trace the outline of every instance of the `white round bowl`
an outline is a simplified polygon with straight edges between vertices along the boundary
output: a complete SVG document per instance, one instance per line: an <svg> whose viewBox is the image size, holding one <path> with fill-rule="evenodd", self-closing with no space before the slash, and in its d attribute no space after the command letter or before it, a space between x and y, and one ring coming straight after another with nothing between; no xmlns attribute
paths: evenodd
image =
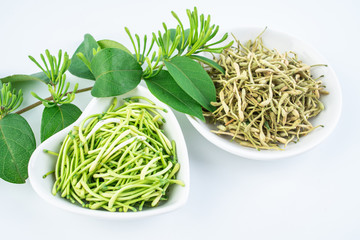
<svg viewBox="0 0 360 240"><path fill-rule="evenodd" d="M110 212L103 210L92 210L88 208L84 208L77 204L73 204L68 200L60 197L59 192L55 197L51 192L55 179L52 174L44 179L43 175L55 168L56 161L56 157L52 155L43 152L44 149L50 150L56 152L60 149L61 143L73 126L78 126L83 119L90 115L104 112L111 104L113 98L94 98L87 106L78 120L71 125L54 135L45 141L35 150L30 159L28 170L30 183L37 194L46 201L62 209L76 213L97 217L112 219L124 219L137 218L161 214L174 210L185 204L188 198L190 183L188 154L185 141L179 124L175 116L170 108L158 100L144 87L138 86L137 88L123 95L117 97L119 101L130 96L142 96L146 97L152 101L157 105L166 109L167 113L161 112L166 121L164 125L164 132L170 139L175 140L176 144L178 161L181 166L176 178L181 180L185 183L185 187L173 184L169 188L169 199L157 207L149 208L136 212Z"/></svg>
<svg viewBox="0 0 360 240"><path fill-rule="evenodd" d="M210 131L217 128L214 124L206 123L196 118L189 116L186 117L199 133L209 141L220 148L231 153L245 158L257 160L271 160L285 158L297 155L309 150L319 144L330 135L336 126L341 113L342 101L341 88L335 73L327 61L319 52L309 45L288 34L277 31L271 29L267 29L262 36L265 46L271 49L277 49L281 52L290 51L296 52L301 60L309 65L316 64L327 64L329 67L317 67L311 70L314 77L324 75L323 82L326 86L326 90L331 93L320 98L326 108L317 116L309 120L315 126L324 124L324 128L318 128L311 132L307 135L300 138L299 142L295 143L290 143L283 151L275 150L263 150L259 151L252 148L242 146L234 141L230 141L230 138L216 135ZM239 40L243 43L251 39L255 39L263 30L263 28L251 27L246 28L240 28L230 32Z"/></svg>

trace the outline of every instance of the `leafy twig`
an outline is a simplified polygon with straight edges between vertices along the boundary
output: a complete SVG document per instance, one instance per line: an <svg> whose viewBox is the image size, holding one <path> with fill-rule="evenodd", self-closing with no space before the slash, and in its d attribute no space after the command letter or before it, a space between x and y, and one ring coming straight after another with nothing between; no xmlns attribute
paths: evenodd
<svg viewBox="0 0 360 240"><path fill-rule="evenodd" d="M163 29L152 33L151 37L141 37L137 34L132 35L129 29L124 28L134 48L134 55L121 44L114 41L104 40L96 41L90 34L86 34L83 41L72 56L70 71L75 76L96 80L91 94L96 97L107 97L120 95L133 90L144 79L153 95L174 109L203 119L201 107L203 107L211 111L215 109L210 103L216 100L216 93L214 85L211 79L200 62L212 67L223 73L224 69L211 59L197 54L204 52L219 53L233 44L233 40L225 43L228 36L227 32L217 41L212 41L218 33L220 27L211 23L210 15L198 14L196 6L193 11L187 9L188 25L187 29L176 13L172 11L172 15L178 23L174 28L169 28L164 22L162 25ZM156 81L163 81L160 86ZM108 44L97 44L102 41ZM186 102L183 99L191 100Z"/></svg>

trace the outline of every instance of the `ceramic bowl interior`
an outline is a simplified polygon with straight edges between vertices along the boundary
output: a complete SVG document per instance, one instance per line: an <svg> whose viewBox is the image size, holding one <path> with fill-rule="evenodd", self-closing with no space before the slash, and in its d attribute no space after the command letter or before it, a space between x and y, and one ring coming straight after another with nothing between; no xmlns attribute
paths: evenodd
<svg viewBox="0 0 360 240"><path fill-rule="evenodd" d="M42 175L54 169L56 161L56 157L52 155L43 152L44 148L55 152L59 151L61 143L73 126L78 126L81 121L86 117L92 114L101 113L107 110L114 98L93 98L77 121L71 125L54 135L42 143L34 152L31 157L28 168L29 174L29 179L32 186L39 196L48 202L58 207L73 212L98 217L113 219L123 219L143 217L160 214L174 210L182 206L186 202L188 198L190 182L189 181L189 163L187 150L184 138L178 122L171 109L159 101L144 87L138 86L137 88L126 94L117 97L120 102L125 98L132 96L142 96L146 97L152 101L157 105L166 109L168 113L161 112L167 122L164 125L164 132L169 139L175 140L177 149L178 162L180 163L181 167L176 177L185 183L185 187L173 184L169 188L169 199L158 206L153 208L149 208L136 212L110 212L103 210L92 210L70 202L66 199L60 197L59 193L55 196L50 193L55 180L53 174L44 179Z"/></svg>
<svg viewBox="0 0 360 240"><path fill-rule="evenodd" d="M322 125L325 127L316 129L306 136L300 138L300 141L296 143L291 143L286 147L284 151L272 150L263 150L259 151L252 148L242 146L234 141L230 141L231 138L219 136L210 131L216 129L215 125L211 123L207 123L193 117L187 116L191 123L198 131L202 135L209 141L224 150L244 158L260 160L270 160L284 158L296 155L308 150L314 147L324 140L334 129L339 119L341 112L342 101L341 90L339 82L334 71L327 61L317 50L305 43L287 34L270 29L267 29L262 36L265 46L271 49L276 49L282 52L289 51L293 51L297 53L300 60L309 65L318 64L327 64L329 67L314 67L312 70L313 77L324 75L323 82L326 86L326 90L331 94L320 97L326 109L310 120L313 126ZM254 39L265 29L253 27L241 28L231 31L238 40L243 43L251 39Z"/></svg>

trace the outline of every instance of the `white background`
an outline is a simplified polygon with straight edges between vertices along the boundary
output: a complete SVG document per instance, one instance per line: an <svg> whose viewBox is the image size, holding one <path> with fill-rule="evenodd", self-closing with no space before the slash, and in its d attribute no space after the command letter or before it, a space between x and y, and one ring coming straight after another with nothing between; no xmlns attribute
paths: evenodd
<svg viewBox="0 0 360 240"><path fill-rule="evenodd" d="M311 44L325 56L336 72L342 86L343 96L343 112L337 128L331 136L314 149L299 156L277 161L267 162L242 159L217 148L206 140L192 127L183 114L176 113L188 144L191 172L191 187L189 200L185 206L174 212L146 219L126 221L111 221L91 218L65 212L50 205L37 196L28 182L22 185L10 184L0 179L0 239L7 239L246 239L274 239L278 240L315 239L360 239L360 129L359 125L360 111L360 81L359 77L360 61L360 2L355 0L327 1L270 1L266 0L248 1L229 1L225 0L209 1L67 1L0 1L0 77L18 73L33 73L38 71L26 55L38 56L47 48L54 52L61 48L72 54L82 40L85 33L90 33L97 39L113 39L124 43L129 47L123 28L127 26L135 33L143 34L159 30L164 20L170 26L177 24L169 14L172 9L185 21L185 9L197 5L200 12L211 14L212 20L224 30L230 30L238 26L265 26L291 34ZM44 97L49 96L44 85L31 83L21 85L26 92L23 107L35 101L29 94L29 90L34 90ZM31 123L38 139L42 106L23 115ZM89 93L78 94L75 103L84 108L91 98ZM91 82L83 79L81 86L90 86Z"/></svg>

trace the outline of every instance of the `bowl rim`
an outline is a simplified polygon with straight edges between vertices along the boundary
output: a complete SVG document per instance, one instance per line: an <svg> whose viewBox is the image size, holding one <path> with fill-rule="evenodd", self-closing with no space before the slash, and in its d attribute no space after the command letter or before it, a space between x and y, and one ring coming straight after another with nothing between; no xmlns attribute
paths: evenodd
<svg viewBox="0 0 360 240"><path fill-rule="evenodd" d="M175 210L184 205L187 201L189 196L190 182L190 177L189 160L187 148L183 133L180 125L173 111L167 106L156 99L150 99L154 102L167 110L168 118L171 118L175 125L175 131L181 140L183 155L184 156L181 162L181 167L183 176L182 180L186 183L175 202L172 203L167 206L150 208L142 211L132 212L113 212L98 210L94 210L82 207L76 204L70 204L52 199L51 197L57 198L61 200L59 194L55 196L50 192L44 190L41 186L40 180L37 179L34 172L34 168L39 160L38 159L38 155L42 153L45 148L52 140L57 138L65 133L66 134L71 130L73 126L77 125L81 122L83 118L88 116L89 109L94 107L100 99L106 99L104 98L95 98L94 96L85 108L83 112L75 122L52 136L39 145L33 153L29 161L28 170L30 184L36 193L43 199L50 204L66 211L80 214L95 217L118 220L139 218L167 213ZM123 95L130 94L136 89L141 93L151 94L147 88L139 85L133 90ZM117 97L121 97L122 95L118 95ZM112 99L112 97L107 99Z"/></svg>
<svg viewBox="0 0 360 240"><path fill-rule="evenodd" d="M312 144L305 147L292 149L291 151L282 151L270 150L252 151L253 149L243 146L239 144L237 148L230 144L224 144L218 140L223 138L211 132L200 124L201 120L195 117L188 115L186 117L196 130L206 139L218 147L228 152L238 156L253 160L272 160L288 158L308 151L319 145L324 140L331 135L331 134L335 129L341 116L342 108L342 91L340 83L334 70L328 60L315 48L310 44L288 33L275 29L266 27L266 33L281 35L288 39L292 39L302 46L307 52L311 52L319 58L323 63L327 65L327 70L333 77L333 83L337 91L337 97L338 95L337 103L338 109L335 116L333 116L333 124L315 139ZM254 26L244 26L225 30L228 33L234 33L235 37L236 32L245 31L257 32L260 34L264 29L264 27ZM275 151L282 154L262 154L268 151Z"/></svg>

